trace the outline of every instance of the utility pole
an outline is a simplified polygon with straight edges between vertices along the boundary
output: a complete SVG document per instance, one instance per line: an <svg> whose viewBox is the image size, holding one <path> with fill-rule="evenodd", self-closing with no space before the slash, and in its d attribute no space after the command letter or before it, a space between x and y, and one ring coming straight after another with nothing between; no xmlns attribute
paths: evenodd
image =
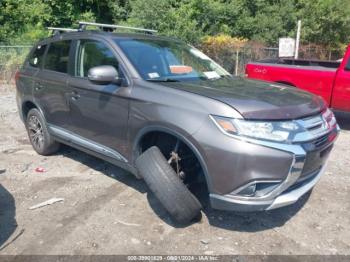
<svg viewBox="0 0 350 262"><path fill-rule="evenodd" d="M295 59L298 59L299 55L299 49L300 41L301 25L301 20L298 20L297 27L296 45L295 46Z"/></svg>

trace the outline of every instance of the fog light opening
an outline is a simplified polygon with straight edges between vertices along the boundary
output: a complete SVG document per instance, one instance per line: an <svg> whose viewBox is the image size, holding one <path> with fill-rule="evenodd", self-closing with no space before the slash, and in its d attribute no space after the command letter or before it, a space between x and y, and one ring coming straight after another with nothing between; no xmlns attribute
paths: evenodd
<svg viewBox="0 0 350 262"><path fill-rule="evenodd" d="M242 191L239 192L239 195L246 196L254 196L256 191L256 184L251 184L253 185L250 185L242 190Z"/></svg>
<svg viewBox="0 0 350 262"><path fill-rule="evenodd" d="M280 183L282 181L271 181L273 182L267 181L269 182L258 182L251 184L247 186L243 189L237 193L237 195L247 197L258 197L263 196L269 193L275 189Z"/></svg>

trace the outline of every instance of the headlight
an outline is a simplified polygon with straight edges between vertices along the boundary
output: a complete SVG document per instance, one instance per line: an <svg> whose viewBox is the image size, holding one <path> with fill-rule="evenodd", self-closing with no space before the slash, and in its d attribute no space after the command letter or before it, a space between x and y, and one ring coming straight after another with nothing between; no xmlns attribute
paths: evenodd
<svg viewBox="0 0 350 262"><path fill-rule="evenodd" d="M267 122L263 121L252 121L240 119L234 119L216 116L211 116L211 117L218 127L225 133L233 135L237 135L260 139L282 142L289 142L293 138L296 133L301 131L302 127L298 123L294 121L271 121Z"/></svg>

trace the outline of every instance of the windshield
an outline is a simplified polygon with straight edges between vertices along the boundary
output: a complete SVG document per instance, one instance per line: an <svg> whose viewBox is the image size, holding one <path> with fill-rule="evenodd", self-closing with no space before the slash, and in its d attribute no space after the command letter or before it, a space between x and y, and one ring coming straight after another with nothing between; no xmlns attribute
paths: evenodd
<svg viewBox="0 0 350 262"><path fill-rule="evenodd" d="M192 47L181 42L162 40L136 39L116 39L115 41L120 47L134 66L143 79L150 81L184 81L209 80L218 79L229 76L230 74L208 57L200 51Z"/></svg>

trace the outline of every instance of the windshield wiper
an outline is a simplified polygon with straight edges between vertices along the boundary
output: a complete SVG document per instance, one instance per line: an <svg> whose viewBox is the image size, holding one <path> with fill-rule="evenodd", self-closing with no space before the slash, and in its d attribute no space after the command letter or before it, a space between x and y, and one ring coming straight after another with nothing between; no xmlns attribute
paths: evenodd
<svg viewBox="0 0 350 262"><path fill-rule="evenodd" d="M159 78L157 79L146 79L146 81L155 82L180 82L179 80L172 78Z"/></svg>

